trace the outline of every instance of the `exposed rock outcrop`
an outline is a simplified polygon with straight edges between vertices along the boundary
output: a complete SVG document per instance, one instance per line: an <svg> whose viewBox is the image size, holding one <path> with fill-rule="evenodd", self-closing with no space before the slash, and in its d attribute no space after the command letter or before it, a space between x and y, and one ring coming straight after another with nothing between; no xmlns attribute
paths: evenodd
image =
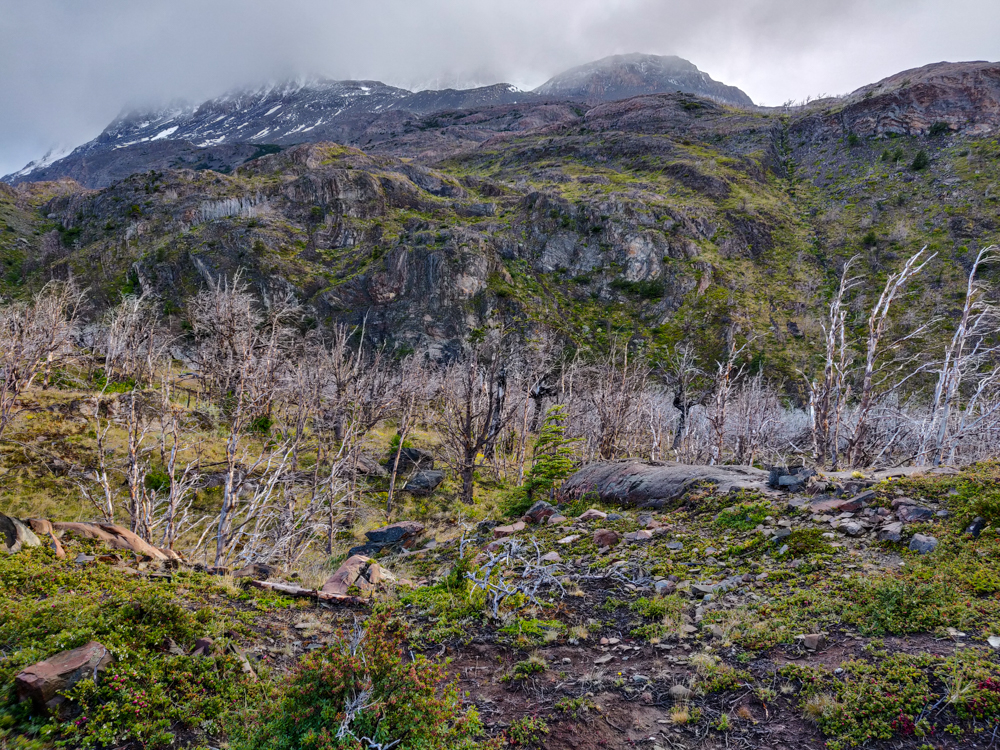
<svg viewBox="0 0 1000 750"><path fill-rule="evenodd" d="M629 506L657 508L680 497L693 487L700 484L713 485L722 493L737 489L762 490L767 488L768 472L753 468L736 466L697 466L681 464L654 464L629 461L596 463L585 467L571 476L559 490L560 497L567 500L575 499L593 494L604 502Z"/></svg>

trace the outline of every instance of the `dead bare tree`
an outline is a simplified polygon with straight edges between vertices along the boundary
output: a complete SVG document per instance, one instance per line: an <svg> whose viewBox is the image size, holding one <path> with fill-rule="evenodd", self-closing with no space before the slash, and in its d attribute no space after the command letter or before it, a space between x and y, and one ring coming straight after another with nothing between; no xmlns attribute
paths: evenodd
<svg viewBox="0 0 1000 750"><path fill-rule="evenodd" d="M13 302L0 306L0 440L19 411L20 398L40 374L57 365L62 357L69 353L72 335L75 330L82 294L72 282L50 282L28 302Z"/></svg>
<svg viewBox="0 0 1000 750"><path fill-rule="evenodd" d="M727 409L730 397L734 388L734 382L741 378L745 369L745 365L736 366L737 361L746 349L749 342L743 344L737 348L734 335L730 335L725 358L717 363L717 368L715 386L713 397L713 407L707 416L714 435L714 439L709 464L723 463L725 444L727 416Z"/></svg>
<svg viewBox="0 0 1000 750"><path fill-rule="evenodd" d="M685 342L670 349L657 368L658 377L673 391L673 406L677 413L677 421L671 446L678 461L689 433L691 411L694 407L703 404L711 391L706 382L706 373L699 367L697 355L690 343Z"/></svg>
<svg viewBox="0 0 1000 750"><path fill-rule="evenodd" d="M98 465L83 477L85 481L78 481L77 485L84 496L99 514L105 523L115 523L117 499L115 487L110 472L108 437L112 424L110 420L101 418L99 397L94 397L93 402L95 424L96 450Z"/></svg>
<svg viewBox="0 0 1000 750"><path fill-rule="evenodd" d="M1000 260L997 245L980 250L969 273L962 313L950 342L946 345L940 366L929 417L923 428L917 458L918 465L939 465L952 445L962 438L963 432L979 424L981 419L994 413L997 406L969 422L963 412L957 427L952 422L952 413L961 409L960 400L963 382L973 377L976 381L966 408L975 410L983 396L993 387L1000 375L1000 368L989 366L1000 347L988 337L997 335L1000 316L995 307L986 300L984 285L975 278L981 266Z"/></svg>
<svg viewBox="0 0 1000 750"><path fill-rule="evenodd" d="M147 294L138 297L127 296L105 316L105 324L98 337L97 348L103 353L105 362L105 376L108 381L133 381L137 383L150 383L155 379L157 367L161 365L163 354L169 343L165 333L161 330L155 305L157 299Z"/></svg>
<svg viewBox="0 0 1000 750"><path fill-rule="evenodd" d="M126 440L123 472L128 492L126 509L129 517L130 530L146 541L151 541L152 532L156 525L155 513L158 503L157 490L148 486L147 479L150 468L150 456L154 449L151 441L154 422L152 410L145 401L146 394L134 388L118 401L123 412L122 420L126 433Z"/></svg>
<svg viewBox="0 0 1000 750"><path fill-rule="evenodd" d="M232 546L233 514L238 507L249 477L263 465L271 466L273 449L263 440L251 441L252 435L268 432L272 417L272 408L278 396L282 369L287 366L289 343L295 336L294 324L300 316L300 307L289 295L272 301L267 308L263 308L250 292L246 284L238 274L231 282L214 283L194 297L189 307L192 327L198 342L195 357L199 376L224 417L226 427L224 492L215 535L215 564L220 565Z"/></svg>
<svg viewBox="0 0 1000 750"><path fill-rule="evenodd" d="M475 470L484 464L487 454L491 454L501 430L515 415L519 404L506 402L507 370L509 340L502 331L493 331L486 339L475 342L459 360L446 367L441 378L440 409L437 415L437 424L442 433L449 460L462 481L461 499L470 505L473 501Z"/></svg>
<svg viewBox="0 0 1000 750"><path fill-rule="evenodd" d="M640 395L646 387L650 372L637 352L631 351L629 344L621 345L615 342L605 359L589 368L586 398L594 413L596 433L591 438L597 455L604 460L631 453L629 442L641 422L639 410L641 400Z"/></svg>
<svg viewBox="0 0 1000 750"><path fill-rule="evenodd" d="M197 451L201 442L188 440L183 431L183 411L171 400L171 388L169 377L164 377L159 395L161 399L160 412L160 458L166 472L168 482L162 520L163 532L160 546L173 550L182 532L194 525L195 521L189 517L195 489L201 479L200 467L201 461ZM194 449L197 454L189 460L183 459L182 454L189 454Z"/></svg>
<svg viewBox="0 0 1000 750"><path fill-rule="evenodd" d="M918 335L929 327L930 323L926 323L887 345L883 341L892 304L910 280L924 268L936 255L936 252L924 258L925 247L908 259L900 271L889 275L879 298L869 315L865 362L861 378L858 407L854 415L854 426L846 446L846 454L852 466L862 466L866 455L865 442L869 428L869 420L872 409L880 399L896 391L904 382L917 374L921 368L912 369L901 363L893 356L886 361L886 354L895 355L902 344Z"/></svg>
<svg viewBox="0 0 1000 750"><path fill-rule="evenodd" d="M850 386L847 382L848 369L852 360L852 355L846 339L846 313L844 304L845 296L860 285L860 276L850 276L851 267L856 260L856 255L844 264L837 290L829 306L827 318L823 325L824 337L824 365L822 379L818 381L806 379L809 392L809 408L812 424L813 457L819 466L829 466L835 470L838 466L840 434L844 407L850 394Z"/></svg>
<svg viewBox="0 0 1000 750"><path fill-rule="evenodd" d="M394 415L396 419L398 445L393 455L390 469L389 486L386 503L386 514L391 512L404 444L415 425L421 408L426 405L429 395L430 378L419 360L411 355L401 363L398 370L399 376L394 408Z"/></svg>

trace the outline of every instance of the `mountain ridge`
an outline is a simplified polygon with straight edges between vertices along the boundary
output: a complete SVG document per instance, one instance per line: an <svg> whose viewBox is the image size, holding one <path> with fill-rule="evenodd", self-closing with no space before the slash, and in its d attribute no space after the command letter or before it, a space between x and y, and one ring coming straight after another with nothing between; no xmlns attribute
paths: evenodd
<svg viewBox="0 0 1000 750"><path fill-rule="evenodd" d="M590 104L618 99L639 93L671 93L677 90L727 101L731 104L752 105L751 101L740 89L719 84L685 60L647 55L610 57L590 64L587 70L608 80L627 79L629 87L605 86L605 94L562 92L555 83L578 68L559 75L534 91L522 91L505 82L475 88L410 91L375 81L314 78L235 90L199 104L122 112L102 133L58 160L30 165L1 179L11 183L72 177L89 187L103 187L135 171L165 166L156 161L148 164L139 159L135 169L128 158L121 168L102 172L91 179L86 162L95 158L106 164L106 153L163 140L186 146L173 146L179 160L194 153L191 149L209 149L225 145L224 154L213 154L205 162L207 169L220 159L231 169L238 165L225 159L235 143L286 146L302 143L331 141L362 146L365 130L379 122L390 131L401 118L458 110L479 110L510 105L540 105L556 101L584 101ZM637 71L638 57L646 72ZM664 71L678 74L666 77Z"/></svg>

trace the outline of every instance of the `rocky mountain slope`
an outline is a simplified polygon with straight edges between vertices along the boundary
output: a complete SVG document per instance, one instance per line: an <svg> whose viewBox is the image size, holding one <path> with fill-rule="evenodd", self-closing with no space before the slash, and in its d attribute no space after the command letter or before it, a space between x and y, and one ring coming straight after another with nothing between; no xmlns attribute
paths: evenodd
<svg viewBox="0 0 1000 750"><path fill-rule="evenodd" d="M690 62L675 56L660 56L641 54L629 54L612 56L571 69L553 78L535 90L538 94L563 99L578 99L593 103L618 100L646 94L681 92L712 98L723 103L748 107L753 106L753 101L740 89L717 82Z"/></svg>
<svg viewBox="0 0 1000 750"><path fill-rule="evenodd" d="M523 92L506 83L465 90L446 89L412 92L375 81L338 81L314 79L233 92L195 106L172 106L157 110L125 112L97 137L59 160L43 159L3 179L11 183L72 177L88 187L104 187L135 172L185 166L230 170L245 161L260 146L271 148L307 142L333 142L366 147L376 135L396 135L418 116L438 112L475 111L474 117L491 118L490 109L510 105L538 105L551 101L611 101L643 93L682 92L713 97L732 104L753 105L749 98L736 88L717 83L688 62L675 57L632 55L602 60L554 78L534 92Z"/></svg>
<svg viewBox="0 0 1000 750"><path fill-rule="evenodd" d="M70 273L88 285L100 304L126 291L154 291L169 310L182 310L187 296L207 280L245 267L262 293L290 288L314 308L317 321L368 319L370 332L404 351L423 347L442 357L460 344L467 330L495 317L552 325L579 346L599 348L616 336L636 336L656 347L692 337L710 349L731 326L757 331L772 363L794 381L803 342L819 331L817 317L842 260L857 254L874 283L922 245L939 254L910 312L949 314L975 250L1000 238L995 212L1000 174L992 83L1000 66L977 64L929 66L904 81L796 110L750 111L683 94L659 94L600 104L528 103L417 116L397 112L393 129L368 128L364 150L331 144L307 144L259 155L226 174L210 169L157 168L94 191L69 182L24 184L0 194L1 241L7 294ZM878 130L861 128L877 112ZM992 267L981 278L997 281Z"/></svg>

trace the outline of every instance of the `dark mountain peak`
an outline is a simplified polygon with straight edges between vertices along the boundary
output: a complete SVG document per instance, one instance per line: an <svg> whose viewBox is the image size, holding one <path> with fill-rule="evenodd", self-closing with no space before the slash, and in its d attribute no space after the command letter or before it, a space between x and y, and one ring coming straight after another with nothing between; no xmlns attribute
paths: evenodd
<svg viewBox="0 0 1000 750"><path fill-rule="evenodd" d="M635 53L608 57L570 69L556 76L535 90L539 94L551 97L582 99L590 103L618 100L648 94L681 92L713 98L728 104L752 107L753 101L740 89L717 82L690 62L677 56L662 56Z"/></svg>

